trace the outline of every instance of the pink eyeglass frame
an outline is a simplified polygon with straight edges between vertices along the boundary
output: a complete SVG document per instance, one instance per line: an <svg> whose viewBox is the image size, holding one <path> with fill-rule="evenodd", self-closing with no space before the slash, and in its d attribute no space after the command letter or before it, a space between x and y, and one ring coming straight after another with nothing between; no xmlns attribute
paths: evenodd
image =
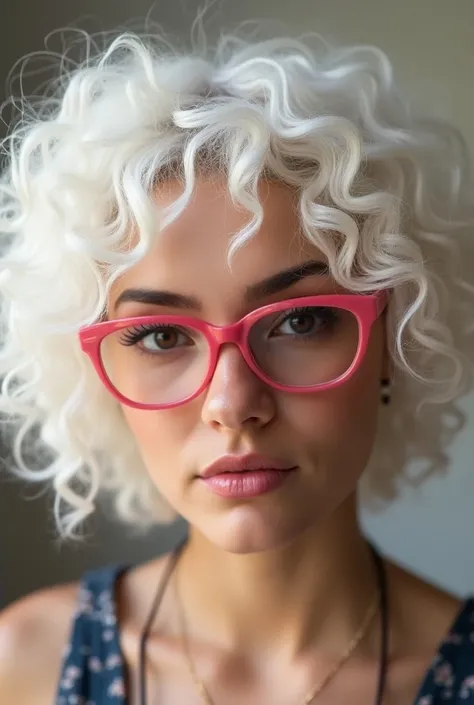
<svg viewBox="0 0 474 705"><path fill-rule="evenodd" d="M184 404L199 396L210 383L216 368L221 346L229 343L237 346L249 367L259 379L277 390L295 393L308 393L322 391L339 386L348 380L354 375L361 363L366 352L372 326L388 304L388 292L383 290L372 294L345 294L306 296L286 300L264 306L254 310L235 323L223 326L217 326L196 317L164 314L132 317L101 322L83 327L78 334L82 351L89 357L99 377L107 389L118 401L132 408L147 410L161 410L173 408ZM248 344L248 335L251 328L262 317L289 308L310 307L318 306L344 309L354 314L359 324L359 344L353 363L345 373L331 382L307 387L283 385L266 376L255 362ZM179 326L190 326L202 333L208 341L210 355L208 373L199 388L184 399L171 403L151 405L134 402L123 395L116 389L106 374L101 358L100 347L102 340L109 334L130 326L149 325L154 323L175 324Z"/></svg>

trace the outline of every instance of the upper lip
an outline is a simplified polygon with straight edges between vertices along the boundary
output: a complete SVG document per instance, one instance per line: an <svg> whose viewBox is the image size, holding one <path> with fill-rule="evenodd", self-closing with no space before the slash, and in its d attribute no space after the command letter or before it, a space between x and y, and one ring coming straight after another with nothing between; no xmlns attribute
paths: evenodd
<svg viewBox="0 0 474 705"><path fill-rule="evenodd" d="M227 472L240 472L264 470L291 470L295 467L289 464L267 456L256 454L249 454L247 455L229 455L223 456L205 468L200 474L201 477L208 478Z"/></svg>

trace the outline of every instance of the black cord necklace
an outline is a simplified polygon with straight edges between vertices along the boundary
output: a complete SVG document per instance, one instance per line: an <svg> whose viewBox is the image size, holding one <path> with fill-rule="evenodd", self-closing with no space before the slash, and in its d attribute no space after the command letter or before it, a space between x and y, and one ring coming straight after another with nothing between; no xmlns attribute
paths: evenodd
<svg viewBox="0 0 474 705"><path fill-rule="evenodd" d="M380 617L381 639L376 697L374 705L382 705L386 684L388 661L388 640L389 636L387 578L384 563L381 557L375 549L371 547L376 572L376 576L380 595ZM146 643L168 583L186 542L177 547L171 555L159 584L147 619L140 638L139 651L139 705L147 705L146 686L146 671L145 667L146 655Z"/></svg>

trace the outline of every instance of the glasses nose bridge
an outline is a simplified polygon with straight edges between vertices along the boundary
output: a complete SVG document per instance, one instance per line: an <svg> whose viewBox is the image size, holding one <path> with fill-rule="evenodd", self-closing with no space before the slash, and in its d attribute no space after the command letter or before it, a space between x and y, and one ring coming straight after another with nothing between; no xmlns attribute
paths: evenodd
<svg viewBox="0 0 474 705"><path fill-rule="evenodd" d="M242 350L244 345L245 332L243 322L239 321L230 325L220 326L212 326L212 335L217 347L220 349L224 344L231 344L235 345Z"/></svg>

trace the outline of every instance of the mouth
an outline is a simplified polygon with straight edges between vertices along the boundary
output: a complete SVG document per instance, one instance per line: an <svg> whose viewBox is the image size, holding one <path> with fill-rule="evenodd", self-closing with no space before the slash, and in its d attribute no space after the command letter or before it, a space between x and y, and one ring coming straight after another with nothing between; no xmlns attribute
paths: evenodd
<svg viewBox="0 0 474 705"><path fill-rule="evenodd" d="M278 460L254 454L245 456L224 456L206 468L200 475L200 479L210 491L219 496L228 498L241 499L253 497L273 491L280 487L293 473L298 467Z"/></svg>
<svg viewBox="0 0 474 705"><path fill-rule="evenodd" d="M200 473L200 477L205 479L224 474L242 473L255 472L269 470L286 472L297 467L281 460L258 454L248 454L246 455L229 455L223 456L208 466Z"/></svg>

